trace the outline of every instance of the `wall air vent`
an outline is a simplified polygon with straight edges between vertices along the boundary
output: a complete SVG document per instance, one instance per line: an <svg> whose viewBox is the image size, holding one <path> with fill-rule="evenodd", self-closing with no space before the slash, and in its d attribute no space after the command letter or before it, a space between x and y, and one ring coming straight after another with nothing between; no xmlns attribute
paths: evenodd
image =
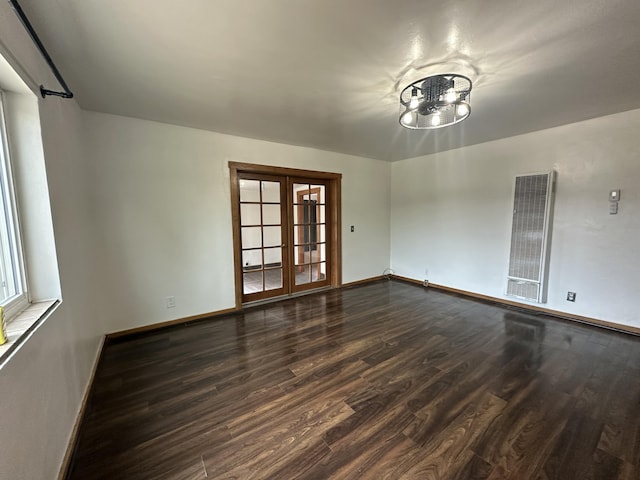
<svg viewBox="0 0 640 480"><path fill-rule="evenodd" d="M551 235L551 223L553 203L554 179L554 172L538 174L516 176L510 253L506 295L535 302L546 303L546 284L549 247Z"/></svg>

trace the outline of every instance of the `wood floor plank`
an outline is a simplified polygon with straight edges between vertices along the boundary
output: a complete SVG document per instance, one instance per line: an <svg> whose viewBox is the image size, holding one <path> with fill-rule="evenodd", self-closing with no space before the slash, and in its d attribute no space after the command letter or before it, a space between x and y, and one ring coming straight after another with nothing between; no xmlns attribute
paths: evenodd
<svg viewBox="0 0 640 480"><path fill-rule="evenodd" d="M602 431L602 423L595 422L581 413L574 413L570 416L557 440L556 444L547 457L543 467L546 478L553 479L563 479L570 475L585 479L618 478L624 462L597 448ZM584 452L591 452L586 456Z"/></svg>
<svg viewBox="0 0 640 480"><path fill-rule="evenodd" d="M423 442L424 459L417 464L402 477L407 478L458 478L461 473L475 457L474 453L468 448L485 428L489 424L501 413L505 406L505 401L489 393L486 393L481 397L469 402L465 410L436 435Z"/></svg>
<svg viewBox="0 0 640 480"><path fill-rule="evenodd" d="M598 447L608 453L632 464L640 464L640 416L638 412L640 400L640 376L636 377L627 370L618 375L612 390L609 403L604 406L606 413L604 417L604 424Z"/></svg>
<svg viewBox="0 0 640 480"><path fill-rule="evenodd" d="M471 448L480 457L499 468L496 472L501 472L505 478L531 478L535 471L540 467L554 445L557 437L563 429L566 417L571 411L572 399L568 395L555 393L554 387L538 377L508 402L500 417L496 418L477 438Z"/></svg>
<svg viewBox="0 0 640 480"><path fill-rule="evenodd" d="M211 475L229 475L233 478L272 478L270 472L281 470L282 464L290 463L292 457L314 455L319 458L331 452L321 436L331 426L352 414L352 410L342 402L321 406L316 410L314 405L310 405L308 410L300 409L278 418L277 422L265 423L258 429L243 432L241 435L235 436L222 447L206 450L203 456L207 470ZM300 470L307 470L305 465L296 467Z"/></svg>
<svg viewBox="0 0 640 480"><path fill-rule="evenodd" d="M98 367L67 480L121 479L125 480L266 479L349 479L620 480L637 480L640 469L640 338L536 315L396 281L381 281L342 290L332 290L251 308L241 313L121 338L107 344Z"/></svg>
<svg viewBox="0 0 640 480"><path fill-rule="evenodd" d="M370 463L370 459L379 455L377 447L384 445L392 445L392 441L414 418L413 414L401 403L392 404L391 408L380 412L375 404L360 411L356 422L338 426L340 433L337 437L332 430L328 431L324 441L330 440L332 453L327 459L310 470L310 474L319 478L351 478L362 473L362 469ZM348 431L348 427L354 427Z"/></svg>

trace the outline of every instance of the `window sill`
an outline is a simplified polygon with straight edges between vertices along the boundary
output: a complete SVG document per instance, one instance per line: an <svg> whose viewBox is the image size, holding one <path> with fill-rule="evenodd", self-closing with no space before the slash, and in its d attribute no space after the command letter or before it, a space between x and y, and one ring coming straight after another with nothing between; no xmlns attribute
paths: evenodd
<svg viewBox="0 0 640 480"><path fill-rule="evenodd" d="M27 340L59 302L58 300L49 300L40 302L32 303L22 312L10 321L6 326L6 330L8 342L0 346L0 369L4 366L12 355L18 348L22 344Z"/></svg>

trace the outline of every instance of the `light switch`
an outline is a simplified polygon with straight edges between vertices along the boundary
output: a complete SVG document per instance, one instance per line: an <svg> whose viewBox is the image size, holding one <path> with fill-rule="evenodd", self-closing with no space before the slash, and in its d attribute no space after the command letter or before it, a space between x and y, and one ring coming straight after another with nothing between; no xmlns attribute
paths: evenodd
<svg viewBox="0 0 640 480"><path fill-rule="evenodd" d="M615 189L617 190L611 190L609 194L609 201L612 202L618 202L620 199L620 189Z"/></svg>

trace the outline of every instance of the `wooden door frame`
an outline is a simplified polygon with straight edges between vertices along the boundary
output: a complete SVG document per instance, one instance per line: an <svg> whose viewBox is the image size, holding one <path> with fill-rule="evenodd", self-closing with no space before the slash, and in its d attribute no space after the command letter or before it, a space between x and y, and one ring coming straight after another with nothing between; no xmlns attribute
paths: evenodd
<svg viewBox="0 0 640 480"><path fill-rule="evenodd" d="M330 275L329 282L332 289L342 286L342 272L341 223L341 186L342 174L273 166L230 161L228 164L230 172L230 190L232 221L235 293L236 309L242 309L242 252L240 231L239 227L240 223L239 183L238 174L244 173L260 174L293 177L301 177L329 181L326 203L328 208L325 213L330 221L330 240L332 247L328 258Z"/></svg>

